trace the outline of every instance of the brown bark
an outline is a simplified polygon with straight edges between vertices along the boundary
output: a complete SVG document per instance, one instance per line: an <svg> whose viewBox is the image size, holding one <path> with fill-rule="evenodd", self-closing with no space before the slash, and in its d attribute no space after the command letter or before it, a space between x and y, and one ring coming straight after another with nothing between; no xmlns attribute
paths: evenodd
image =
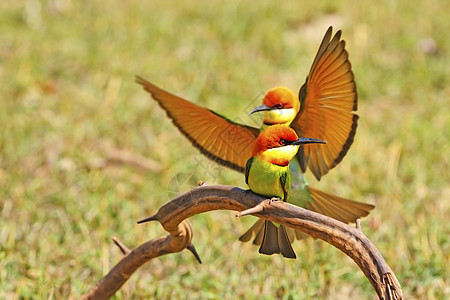
<svg viewBox="0 0 450 300"><path fill-rule="evenodd" d="M366 276L378 295L379 299L403 299L401 287L396 277L372 242L363 234L359 221L356 228L317 213L280 201L273 201L239 188L227 186L201 186L177 197L160 208L156 214L138 222L140 223L153 220L158 220L170 235L152 240L143 244L131 251L115 239L115 242L125 255L123 259L88 293L80 299L109 299L141 265L155 257L170 253L175 253L187 248L200 260L192 243L192 228L186 219L200 213L213 210L230 210L239 211L236 216L251 214L304 232L316 238L323 240L339 249L353 259Z"/></svg>

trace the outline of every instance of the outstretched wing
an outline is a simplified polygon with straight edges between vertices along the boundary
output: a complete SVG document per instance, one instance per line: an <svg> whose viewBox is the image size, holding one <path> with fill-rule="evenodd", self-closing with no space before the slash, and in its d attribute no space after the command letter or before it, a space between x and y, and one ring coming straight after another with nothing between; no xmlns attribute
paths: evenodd
<svg viewBox="0 0 450 300"><path fill-rule="evenodd" d="M301 145L297 157L303 173L308 167L318 180L341 161L346 154L352 143L356 132L358 117L355 112L357 108L357 95L356 86L345 46L345 41L341 39L341 31L337 32L331 40L332 28L330 26L324 37L305 82L299 92L299 99L302 107L291 125L301 136L326 140L327 145Z"/></svg>
<svg viewBox="0 0 450 300"><path fill-rule="evenodd" d="M137 75L136 82L142 85L152 96L166 112L168 116L183 135L187 137L196 148L203 154L214 161L222 165L244 173L247 160L251 157L254 143L259 134L259 130L255 128L235 123L212 111L201 107L184 99L174 95L156 86Z"/></svg>

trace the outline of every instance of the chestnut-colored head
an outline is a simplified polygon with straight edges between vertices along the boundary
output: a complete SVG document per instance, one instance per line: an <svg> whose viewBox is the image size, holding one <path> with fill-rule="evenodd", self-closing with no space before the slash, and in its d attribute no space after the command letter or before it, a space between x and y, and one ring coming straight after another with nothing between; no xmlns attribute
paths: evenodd
<svg viewBox="0 0 450 300"><path fill-rule="evenodd" d="M325 143L324 141L310 138L299 138L293 129L284 125L278 124L276 125L270 126L260 133L255 143L253 151L253 155L271 163L282 166L287 166L297 153L300 144L317 143Z"/></svg>
<svg viewBox="0 0 450 300"><path fill-rule="evenodd" d="M269 125L279 124L288 125L293 121L300 109L300 104L299 100L295 94L289 89L281 86L270 89L265 95L263 99L263 104L257 107L250 112L250 114L257 112L264 112L264 124Z"/></svg>

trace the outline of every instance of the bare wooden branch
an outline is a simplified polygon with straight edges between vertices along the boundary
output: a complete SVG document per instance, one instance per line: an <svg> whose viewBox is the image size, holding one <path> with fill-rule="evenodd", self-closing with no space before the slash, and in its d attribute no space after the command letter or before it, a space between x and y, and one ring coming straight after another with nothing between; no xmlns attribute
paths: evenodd
<svg viewBox="0 0 450 300"><path fill-rule="evenodd" d="M198 258L191 242L192 236L192 228L185 219L197 214L214 210L232 210L242 212L237 217L250 213L254 215L304 232L316 238L323 240L339 249L353 259L366 276L380 299L403 299L400 283L377 249L363 233L359 221L356 228L317 213L283 202L264 198L249 191L234 187L232 186L200 186L172 200L160 208L156 214L138 222L141 223L153 220L158 220L170 235L147 242L127 254L97 285L92 291L82 297L82 299L107 299L114 294L138 267L153 258L162 255L181 251L185 248L190 249Z"/></svg>
<svg viewBox="0 0 450 300"><path fill-rule="evenodd" d="M154 239L143 244L137 248L127 253L126 247L116 239L113 239L117 246L118 245L122 252L127 254L122 259L91 291L79 299L108 299L113 296L118 289L122 286L137 269L145 263L156 257L171 253L175 253L187 248L193 248L194 256L196 252L191 243L192 235L192 228L187 220L182 220L167 236Z"/></svg>
<svg viewBox="0 0 450 300"><path fill-rule="evenodd" d="M130 249L126 247L123 243L120 242L117 237L113 237L112 239L114 243L115 243L117 247L118 246L122 253L125 255L129 254L131 251Z"/></svg>

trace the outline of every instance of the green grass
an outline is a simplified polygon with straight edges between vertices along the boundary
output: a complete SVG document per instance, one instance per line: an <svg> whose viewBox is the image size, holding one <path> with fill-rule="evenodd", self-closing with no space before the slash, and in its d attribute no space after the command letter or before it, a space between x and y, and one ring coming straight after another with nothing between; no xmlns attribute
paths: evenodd
<svg viewBox="0 0 450 300"><path fill-rule="evenodd" d="M162 111L134 81L134 75L138 74L173 92L238 120L248 120L244 110L268 88L281 84L296 89L302 84L326 28L331 25L343 31L358 86L360 123L355 141L344 161L318 184L309 176L312 186L356 200L374 203L378 207L363 222L363 230L379 249L401 282L406 299L444 299L450 296L449 278L450 152L450 88L448 84L450 47L448 15L450 4L441 0L419 1L344 2L276 1L209 3L198 1L180 2L154 1L145 5L139 1L80 2L64 0L46 1L30 0L21 2L5 0L0 6L0 299L53 299L76 298L89 290L122 256L110 239L117 235L129 248L166 233L158 223L137 225L136 221L153 213L168 200L176 174L193 175L208 182L246 187L242 175L216 166L201 156L174 128ZM191 218L195 234L194 242L204 262L200 266L187 251L153 260L135 273L116 295L115 299L217 299L309 299L375 299L372 287L354 263L330 245L311 239L293 244L298 257L295 261L259 255L255 246L238 242L237 237L254 221L250 217L236 220L231 212L212 212ZM96 168L94 163L114 149L121 149L159 162L163 167L162 172L143 172L129 166L109 165L105 168ZM423 51L420 45L425 38L434 39L437 51Z"/></svg>

